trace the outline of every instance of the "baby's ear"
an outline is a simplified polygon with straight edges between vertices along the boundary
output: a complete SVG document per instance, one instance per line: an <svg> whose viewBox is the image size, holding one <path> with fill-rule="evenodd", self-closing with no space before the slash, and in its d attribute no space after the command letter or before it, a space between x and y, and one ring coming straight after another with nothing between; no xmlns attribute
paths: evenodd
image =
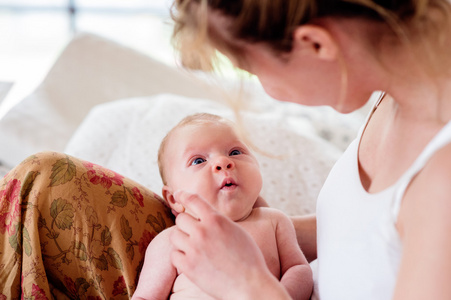
<svg viewBox="0 0 451 300"><path fill-rule="evenodd" d="M176 202L175 198L174 198L172 189L169 187L165 185L164 185L162 189L162 195L166 202L167 202L171 209L173 214L176 216L180 213L184 212L185 210L185 208L180 203Z"/></svg>

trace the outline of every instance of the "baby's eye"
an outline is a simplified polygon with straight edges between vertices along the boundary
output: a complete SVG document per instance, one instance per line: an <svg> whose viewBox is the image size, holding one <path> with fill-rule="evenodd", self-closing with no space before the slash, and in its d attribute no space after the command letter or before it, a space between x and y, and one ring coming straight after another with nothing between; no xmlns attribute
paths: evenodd
<svg viewBox="0 0 451 300"><path fill-rule="evenodd" d="M202 163L205 162L205 159L201 158L197 158L193 160L191 164L192 165L197 165Z"/></svg>
<svg viewBox="0 0 451 300"><path fill-rule="evenodd" d="M232 150L229 155L230 156L239 155L243 153L239 150Z"/></svg>

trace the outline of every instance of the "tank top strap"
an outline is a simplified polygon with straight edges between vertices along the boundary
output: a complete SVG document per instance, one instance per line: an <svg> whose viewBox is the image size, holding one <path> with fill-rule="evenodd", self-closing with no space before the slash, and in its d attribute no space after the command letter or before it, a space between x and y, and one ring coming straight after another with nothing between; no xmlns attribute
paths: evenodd
<svg viewBox="0 0 451 300"><path fill-rule="evenodd" d="M383 99L386 94L384 91L374 91L369 100L367 101L371 102L375 102L374 103L370 111L367 116L365 121L359 131L357 136L359 140L360 140L372 116Z"/></svg>
<svg viewBox="0 0 451 300"><path fill-rule="evenodd" d="M451 121L449 121L437 134L428 144L407 171L403 174L398 183L396 190L395 197L393 205L393 213L396 220L398 215L401 206L401 202L405 192L413 177L417 175L423 168L432 156L439 150L443 147L451 143Z"/></svg>

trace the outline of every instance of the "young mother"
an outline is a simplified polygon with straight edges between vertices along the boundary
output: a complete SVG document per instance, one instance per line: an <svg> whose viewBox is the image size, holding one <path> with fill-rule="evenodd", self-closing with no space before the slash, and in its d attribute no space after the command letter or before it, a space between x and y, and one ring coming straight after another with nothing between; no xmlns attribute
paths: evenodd
<svg viewBox="0 0 451 300"><path fill-rule="evenodd" d="M331 172L319 196L316 217L293 218L300 245L308 257L318 259L318 294L321 299L451 299L451 161L451 8L448 0L243 0L229 1L177 0L172 14L176 22L175 38L186 67L210 67L215 49L227 56L237 66L257 76L267 93L276 99L314 106L327 105L342 113L349 113L363 106L374 90L385 91L369 116L366 124ZM284 299L289 298L279 282L270 274L251 239L240 228L217 213L199 197L180 191L177 199L191 211L197 212L198 220L182 213L176 219L178 229L171 239L177 249L172 255L173 263L191 279L213 296L222 299Z"/></svg>

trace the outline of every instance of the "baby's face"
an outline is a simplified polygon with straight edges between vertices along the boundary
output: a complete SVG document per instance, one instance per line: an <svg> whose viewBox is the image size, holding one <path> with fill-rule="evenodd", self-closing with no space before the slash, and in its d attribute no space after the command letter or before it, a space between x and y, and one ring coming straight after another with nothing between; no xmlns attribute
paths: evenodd
<svg viewBox="0 0 451 300"><path fill-rule="evenodd" d="M258 197L262 187L262 179L257 161L246 145L242 143L231 126L222 122L210 122L205 124L191 124L182 127L173 132L167 144L164 159L165 170L167 175L167 187L174 192L181 190L197 194L210 203L214 208L234 221L238 221L247 217L251 211L255 202Z"/></svg>

